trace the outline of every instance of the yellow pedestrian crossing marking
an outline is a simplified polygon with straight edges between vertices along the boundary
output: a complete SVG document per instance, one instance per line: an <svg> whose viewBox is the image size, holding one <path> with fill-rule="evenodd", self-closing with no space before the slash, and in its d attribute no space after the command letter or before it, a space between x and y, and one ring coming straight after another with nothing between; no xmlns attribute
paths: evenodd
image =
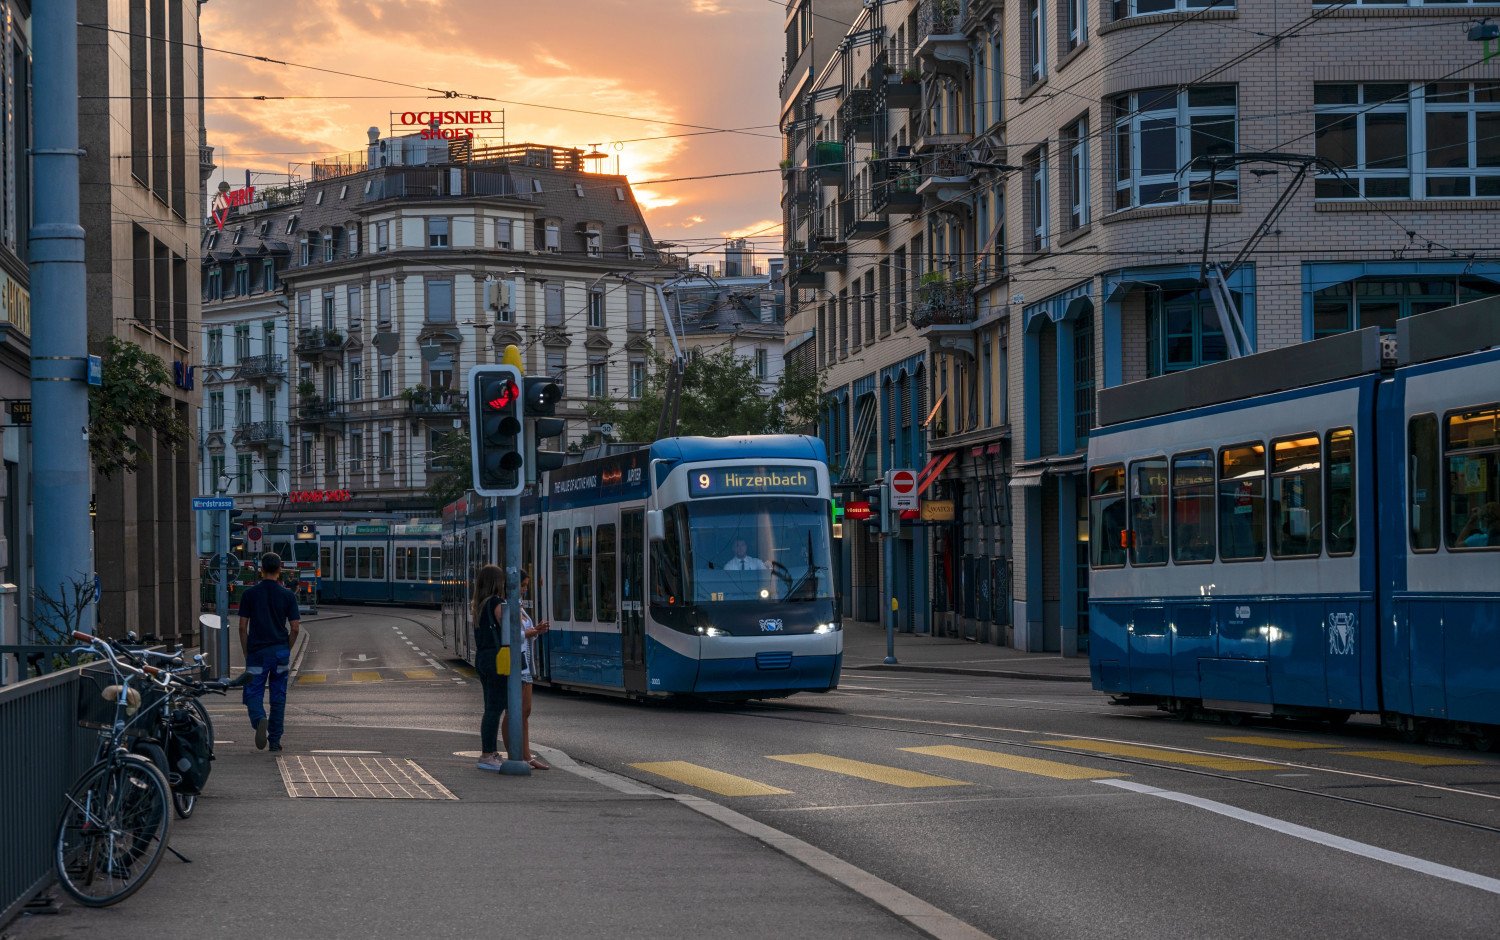
<svg viewBox="0 0 1500 940"><path fill-rule="evenodd" d="M943 745L922 747L902 748L906 751L1063 780L1087 780L1122 777L1128 774L1098 770L1092 768L1047 760L1013 755L982 749L958 746Z"/></svg>
<svg viewBox="0 0 1500 940"><path fill-rule="evenodd" d="M1036 743L1122 757L1128 757L1165 762L1225 771L1248 771L1277 769L1276 765L1250 760L1198 754L1120 743L1086 740L1051 740Z"/></svg>
<svg viewBox="0 0 1500 940"><path fill-rule="evenodd" d="M299 684L325 683L327 680L327 675L322 673L309 673L300 675L298 679Z"/></svg>
<svg viewBox="0 0 1500 940"><path fill-rule="evenodd" d="M380 672L376 671L353 671L351 675L352 680L356 682L377 682L382 681L382 676Z"/></svg>
<svg viewBox="0 0 1500 940"><path fill-rule="evenodd" d="M1292 750L1330 749L1343 747L1343 745L1302 740L1295 740L1266 736L1246 735L1244 736L1234 736L1212 737L1211 740L1233 743L1262 746Z"/></svg>
<svg viewBox="0 0 1500 940"><path fill-rule="evenodd" d="M1480 766L1484 762L1431 754L1424 754L1393 751L1341 751L1341 755L1399 762L1422 766Z"/></svg>
<svg viewBox="0 0 1500 940"><path fill-rule="evenodd" d="M684 761L633 763L632 767L661 777L724 796L758 796L787 794L789 791L723 772L714 770Z"/></svg>
<svg viewBox="0 0 1500 940"><path fill-rule="evenodd" d="M405 676L409 679L432 679L436 678L436 674L434 670L430 669L409 669L404 671Z"/></svg>
<svg viewBox="0 0 1500 940"><path fill-rule="evenodd" d="M893 767L815 753L779 755L768 756L770 759L910 789L934 787L963 786L968 784L964 781Z"/></svg>

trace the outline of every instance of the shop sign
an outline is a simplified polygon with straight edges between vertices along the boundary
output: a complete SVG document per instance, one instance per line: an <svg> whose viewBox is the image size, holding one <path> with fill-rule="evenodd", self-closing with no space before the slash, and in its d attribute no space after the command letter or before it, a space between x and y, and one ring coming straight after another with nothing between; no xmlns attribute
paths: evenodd
<svg viewBox="0 0 1500 940"><path fill-rule="evenodd" d="M920 510L920 519L925 522L952 522L955 518L955 504L953 500L922 500Z"/></svg>
<svg viewBox="0 0 1500 940"><path fill-rule="evenodd" d="M861 521L870 519L873 515L873 507L869 501L849 501L844 508L844 516L853 521Z"/></svg>
<svg viewBox="0 0 1500 940"><path fill-rule="evenodd" d="M13 400L9 402L9 413L13 425L22 426L29 426L32 422L32 402L29 398L25 400Z"/></svg>
<svg viewBox="0 0 1500 940"><path fill-rule="evenodd" d="M250 206L254 201L255 190L254 186L247 186L237 189L222 189L214 194L211 204L212 215L218 229L222 231L231 208Z"/></svg>
<svg viewBox="0 0 1500 940"><path fill-rule="evenodd" d="M399 128L423 128L419 136L424 139L466 139L475 137L475 129L500 125L493 116L496 112L485 110L465 111L410 111L392 114L393 130Z"/></svg>
<svg viewBox="0 0 1500 940"><path fill-rule="evenodd" d="M337 503L348 502L353 498L351 492L347 490L313 490L309 491L290 491L290 501L295 504L320 503Z"/></svg>
<svg viewBox="0 0 1500 940"><path fill-rule="evenodd" d="M7 273L0 269L0 305L3 305L5 322L14 327L29 338L31 329L31 312L29 292Z"/></svg>

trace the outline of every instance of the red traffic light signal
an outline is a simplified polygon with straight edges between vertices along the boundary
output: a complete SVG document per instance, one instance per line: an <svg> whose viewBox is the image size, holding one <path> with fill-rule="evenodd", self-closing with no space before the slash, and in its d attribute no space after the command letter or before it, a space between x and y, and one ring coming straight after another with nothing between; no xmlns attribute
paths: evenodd
<svg viewBox="0 0 1500 940"><path fill-rule="evenodd" d="M509 409L519 397L520 391L515 382L507 376L491 382L485 388L486 396L485 405L488 410L496 411Z"/></svg>

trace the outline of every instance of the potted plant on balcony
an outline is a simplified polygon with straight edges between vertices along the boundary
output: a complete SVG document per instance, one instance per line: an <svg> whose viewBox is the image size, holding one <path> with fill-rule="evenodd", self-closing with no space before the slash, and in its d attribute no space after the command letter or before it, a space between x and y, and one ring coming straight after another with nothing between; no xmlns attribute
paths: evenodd
<svg viewBox="0 0 1500 940"><path fill-rule="evenodd" d="M297 390L299 397L305 401L315 398L317 394L316 386L310 380L303 380L298 383Z"/></svg>
<svg viewBox="0 0 1500 940"><path fill-rule="evenodd" d="M424 385L419 383L402 391L399 395L411 410L419 410L431 404L432 400L431 391Z"/></svg>
<svg viewBox="0 0 1500 940"><path fill-rule="evenodd" d="M900 72L900 80L901 84L917 84L920 80L920 74L915 68L907 67Z"/></svg>
<svg viewBox="0 0 1500 940"><path fill-rule="evenodd" d="M792 168L793 162L791 159L787 158L780 161L779 165L782 170L787 170Z"/></svg>
<svg viewBox="0 0 1500 940"><path fill-rule="evenodd" d="M344 341L343 335L338 330L325 330L323 337L325 345L331 347L338 347L342 345Z"/></svg>

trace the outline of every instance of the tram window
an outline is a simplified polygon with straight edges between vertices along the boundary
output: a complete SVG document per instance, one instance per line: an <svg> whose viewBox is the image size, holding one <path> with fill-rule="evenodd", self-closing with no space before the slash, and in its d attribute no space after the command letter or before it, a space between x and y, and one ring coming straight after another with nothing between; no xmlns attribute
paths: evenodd
<svg viewBox="0 0 1500 940"><path fill-rule="evenodd" d="M333 550L331 546L321 546L319 552L319 566L320 576L333 577Z"/></svg>
<svg viewBox="0 0 1500 940"><path fill-rule="evenodd" d="M652 544L651 600L654 605L673 606L685 602L682 592L683 567L682 560L686 509L682 505L669 506L664 510L665 538Z"/></svg>
<svg viewBox="0 0 1500 940"><path fill-rule="evenodd" d="M1417 552L1435 551L1438 545L1439 487L1437 445L1437 418L1432 413L1413 416L1408 423L1408 466L1407 478L1408 526L1411 548Z"/></svg>
<svg viewBox="0 0 1500 940"><path fill-rule="evenodd" d="M552 542L553 576L552 618L561 621L571 621L571 597L570 564L571 556L570 531L566 529L554 530Z"/></svg>
<svg viewBox="0 0 1500 940"><path fill-rule="evenodd" d="M1277 558L1316 557L1321 553L1322 517L1322 478L1321 442L1316 434L1311 433L1272 442L1271 521L1271 554Z"/></svg>
<svg viewBox="0 0 1500 940"><path fill-rule="evenodd" d="M370 577L377 580L383 580L387 579L386 554L385 546L376 546L371 548Z"/></svg>
<svg viewBox="0 0 1500 940"><path fill-rule="evenodd" d="M1214 457L1211 451L1204 451L1175 455L1172 459L1172 555L1175 563L1212 562L1215 557L1214 490Z"/></svg>
<svg viewBox="0 0 1500 940"><path fill-rule="evenodd" d="M1163 565L1167 562L1168 540L1166 515L1168 484L1166 459L1162 457L1133 462L1130 466L1130 496L1129 500L1131 525L1130 550L1131 564L1137 566Z"/></svg>
<svg viewBox="0 0 1500 940"><path fill-rule="evenodd" d="M1354 433L1351 428L1331 430L1326 437L1325 456L1326 520L1325 524L1327 549L1330 556L1353 554L1356 543L1356 523L1357 491L1355 485L1355 466Z"/></svg>
<svg viewBox="0 0 1500 940"><path fill-rule="evenodd" d="M353 579L356 575L356 548L352 546L345 546L343 553L343 565L341 574L344 579Z"/></svg>
<svg viewBox="0 0 1500 940"><path fill-rule="evenodd" d="M593 530L589 527L580 527L574 530L574 569L573 576L574 602L573 621L578 622L588 622L593 620Z"/></svg>
<svg viewBox="0 0 1500 940"><path fill-rule="evenodd" d="M1445 440L1448 480L1444 531L1446 545L1453 550L1500 549L1500 453L1500 407L1490 406L1446 416Z"/></svg>
<svg viewBox="0 0 1500 940"><path fill-rule="evenodd" d="M1121 567L1125 564L1126 518L1125 485L1125 467L1118 464L1094 469L1090 471L1090 529L1089 538L1091 565L1095 568Z"/></svg>
<svg viewBox="0 0 1500 940"><path fill-rule="evenodd" d="M614 623L617 616L616 589L616 527L612 524L598 526L596 534L596 562L595 575L598 621L602 623Z"/></svg>
<svg viewBox="0 0 1500 940"><path fill-rule="evenodd" d="M407 547L397 547L394 551L394 580L399 581L408 580L407 574L409 566L409 561L413 556L415 549Z"/></svg>
<svg viewBox="0 0 1500 940"><path fill-rule="evenodd" d="M1222 448L1219 453L1218 502L1220 557L1225 560L1257 560L1265 557L1265 502L1266 450L1263 444L1257 442Z"/></svg>

